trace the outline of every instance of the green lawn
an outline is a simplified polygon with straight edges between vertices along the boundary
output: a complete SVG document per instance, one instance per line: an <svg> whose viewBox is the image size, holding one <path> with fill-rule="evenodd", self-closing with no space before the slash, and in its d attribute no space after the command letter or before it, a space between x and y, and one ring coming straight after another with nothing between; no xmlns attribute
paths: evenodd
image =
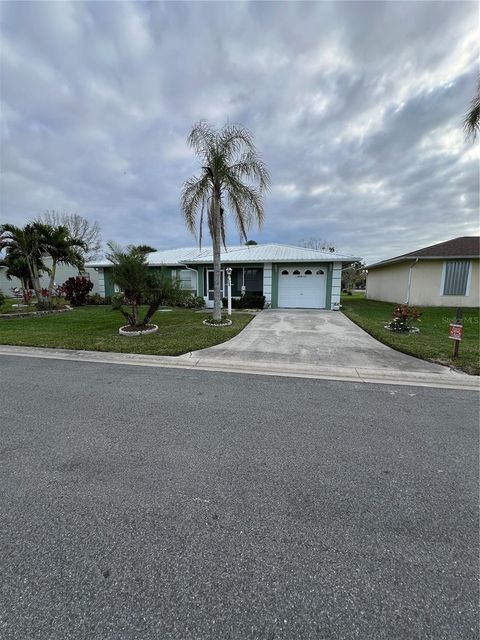
<svg viewBox="0 0 480 640"><path fill-rule="evenodd" d="M253 318L251 314L233 313L233 324L228 327L207 327L202 324L202 320L209 316L205 313L200 313L185 309L174 309L166 312L158 311L151 321L159 326L159 332L145 337L126 337L118 335L118 328L126 323L119 312L114 312L107 306L87 306L62 314L31 318L7 319L0 319L0 344L102 351L164 355L178 355L224 342L238 334Z"/></svg>
<svg viewBox="0 0 480 640"><path fill-rule="evenodd" d="M452 360L453 341L448 338L449 323L455 320L455 308L435 308L431 307L421 308L422 316L417 325L421 332L417 334L403 334L387 331L384 327L392 318L394 304L369 300L365 299L364 294L355 294L351 296L342 296L342 311L353 321L378 340L395 349L422 359L428 360L455 367L471 374L479 375L480 371L479 310L474 308L463 309L464 319L464 336L460 346L460 351L458 359Z"/></svg>

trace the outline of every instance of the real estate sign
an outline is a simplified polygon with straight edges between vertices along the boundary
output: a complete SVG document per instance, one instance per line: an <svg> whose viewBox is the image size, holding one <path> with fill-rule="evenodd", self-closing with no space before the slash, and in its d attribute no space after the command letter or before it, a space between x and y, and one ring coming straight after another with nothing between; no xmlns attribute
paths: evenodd
<svg viewBox="0 0 480 640"><path fill-rule="evenodd" d="M449 328L449 338L453 340L461 341L462 340L463 332L463 326L460 324L454 323L450 323Z"/></svg>

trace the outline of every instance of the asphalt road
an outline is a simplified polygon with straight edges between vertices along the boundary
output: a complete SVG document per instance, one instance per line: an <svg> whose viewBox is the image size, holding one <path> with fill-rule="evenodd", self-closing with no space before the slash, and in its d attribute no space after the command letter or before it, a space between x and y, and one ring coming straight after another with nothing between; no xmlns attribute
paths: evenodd
<svg viewBox="0 0 480 640"><path fill-rule="evenodd" d="M477 508L478 396L473 392L347 383L36 359L0 357L1 486L0 509L1 534L0 637L4 640L336 639L478 639L478 515Z"/></svg>

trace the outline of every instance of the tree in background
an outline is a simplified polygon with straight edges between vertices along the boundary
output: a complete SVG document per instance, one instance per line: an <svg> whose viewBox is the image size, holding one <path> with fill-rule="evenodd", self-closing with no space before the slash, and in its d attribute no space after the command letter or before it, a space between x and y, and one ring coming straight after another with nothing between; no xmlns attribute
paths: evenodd
<svg viewBox="0 0 480 640"><path fill-rule="evenodd" d="M52 259L52 264L49 270L50 276L48 288L50 298L53 294L56 271L58 264L64 264L74 266L81 272L84 268L84 257L87 246L86 242L78 238L71 236L69 229L65 226L51 226L46 224L42 226L45 236L46 254Z"/></svg>
<svg viewBox="0 0 480 640"><path fill-rule="evenodd" d="M264 220L263 196L269 184L269 174L256 149L250 131L237 125L226 125L218 131L203 121L194 126L187 140L189 145L200 159L201 172L199 177L195 176L184 183L181 196L181 208L188 228L195 234L197 227L197 216L200 215L199 228L199 241L201 245L204 212L206 211L209 231L212 239L214 275L214 299L213 318L214 322L221 322L222 287L221 282L221 246L226 244L225 231L225 213L227 207L234 219L242 240L247 241L247 231L254 219L260 227Z"/></svg>
<svg viewBox="0 0 480 640"><path fill-rule="evenodd" d="M78 214L51 210L45 212L37 218L38 222L54 227L62 226L67 228L71 237L84 242L85 248L81 249L83 255L84 263L96 259L100 254L102 245L100 227L96 221L92 222Z"/></svg>
<svg viewBox="0 0 480 640"><path fill-rule="evenodd" d="M304 239L300 241L301 246L312 249L325 252L336 252L336 243L322 238L312 237L308 239Z"/></svg>
<svg viewBox="0 0 480 640"><path fill-rule="evenodd" d="M153 271L148 265L147 256L156 250L145 245L137 246L130 245L124 249L113 243L108 243L109 252L106 257L114 265L110 271L113 282L121 289L122 293L113 297L112 302L112 307L121 313L132 328L142 328L146 326L160 306L164 304L174 304L183 293L180 282L173 279L162 270L160 273ZM148 307L142 321L140 317L140 308L142 304L147 304ZM130 311L125 310L125 306L130 306Z"/></svg>
<svg viewBox="0 0 480 640"><path fill-rule="evenodd" d="M363 261L356 261L342 271L342 277L341 282L342 290L346 290L348 292L355 288L365 288L366 282L366 273L365 269L366 265Z"/></svg>

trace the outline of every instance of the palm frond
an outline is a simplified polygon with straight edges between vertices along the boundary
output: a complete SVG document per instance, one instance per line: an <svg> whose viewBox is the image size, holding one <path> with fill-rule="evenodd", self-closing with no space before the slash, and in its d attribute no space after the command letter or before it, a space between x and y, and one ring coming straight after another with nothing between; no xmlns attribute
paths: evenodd
<svg viewBox="0 0 480 640"><path fill-rule="evenodd" d="M206 121L202 120L195 124L187 139L187 143L194 151L199 156L204 159L209 159L212 150L215 146L216 131Z"/></svg>
<svg viewBox="0 0 480 640"><path fill-rule="evenodd" d="M196 233L197 225L196 219L198 211L200 210L204 201L208 196L210 192L210 180L208 175L204 174L201 178L194 177L186 181L183 186L181 196L181 209L188 228L191 232Z"/></svg>

